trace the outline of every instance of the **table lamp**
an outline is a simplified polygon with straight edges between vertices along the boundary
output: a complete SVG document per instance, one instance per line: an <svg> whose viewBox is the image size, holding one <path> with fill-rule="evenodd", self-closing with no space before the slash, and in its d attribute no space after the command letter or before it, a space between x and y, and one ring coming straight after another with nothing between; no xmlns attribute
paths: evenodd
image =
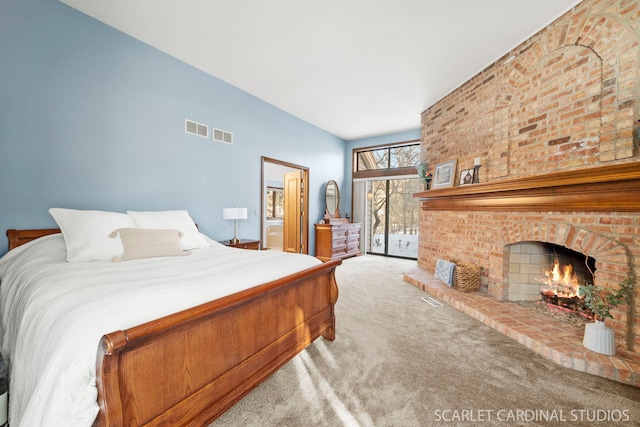
<svg viewBox="0 0 640 427"><path fill-rule="evenodd" d="M234 235L233 239L229 239L231 244L237 244L241 241L237 237L237 220L242 219L247 219L247 208L237 208L223 208L223 219L228 220L233 220L234 224Z"/></svg>

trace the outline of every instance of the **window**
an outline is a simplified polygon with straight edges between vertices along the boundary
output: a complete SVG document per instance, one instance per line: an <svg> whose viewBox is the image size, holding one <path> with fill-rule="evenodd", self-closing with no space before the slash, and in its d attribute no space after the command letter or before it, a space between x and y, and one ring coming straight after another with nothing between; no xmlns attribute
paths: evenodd
<svg viewBox="0 0 640 427"><path fill-rule="evenodd" d="M389 168L395 169L393 168L415 167L418 162L419 164L420 156L420 144L414 145L391 147L389 149Z"/></svg>
<svg viewBox="0 0 640 427"><path fill-rule="evenodd" d="M420 146L419 142L412 142L403 144L384 146L372 147L354 150L354 178L364 178L378 176L401 175L411 175L416 173L415 166L420 162Z"/></svg>
<svg viewBox="0 0 640 427"><path fill-rule="evenodd" d="M267 219L284 219L284 193L283 188L271 187L267 187L266 202L266 213Z"/></svg>
<svg viewBox="0 0 640 427"><path fill-rule="evenodd" d="M388 149L383 149L381 150L373 150L361 151L357 153L357 162L356 171L374 170L379 169L384 169L388 168Z"/></svg>

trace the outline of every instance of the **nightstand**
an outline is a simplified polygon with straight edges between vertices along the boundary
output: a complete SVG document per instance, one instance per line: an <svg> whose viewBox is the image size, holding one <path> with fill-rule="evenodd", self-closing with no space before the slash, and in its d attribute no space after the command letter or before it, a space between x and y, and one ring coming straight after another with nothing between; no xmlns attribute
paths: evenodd
<svg viewBox="0 0 640 427"><path fill-rule="evenodd" d="M235 244L230 243L230 240L218 241L223 245L231 247L252 250L260 250L260 245L261 241L259 240L241 239L239 243Z"/></svg>

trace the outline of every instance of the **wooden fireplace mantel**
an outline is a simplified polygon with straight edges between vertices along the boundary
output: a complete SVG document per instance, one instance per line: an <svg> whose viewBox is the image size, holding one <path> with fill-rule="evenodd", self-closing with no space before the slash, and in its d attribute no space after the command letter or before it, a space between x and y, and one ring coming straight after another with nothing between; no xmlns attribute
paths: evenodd
<svg viewBox="0 0 640 427"><path fill-rule="evenodd" d="M423 210L480 211L566 211L572 212L587 211L592 212L596 211L635 212L640 211L640 162L630 163L534 176L431 190L414 193L414 197L420 199Z"/></svg>

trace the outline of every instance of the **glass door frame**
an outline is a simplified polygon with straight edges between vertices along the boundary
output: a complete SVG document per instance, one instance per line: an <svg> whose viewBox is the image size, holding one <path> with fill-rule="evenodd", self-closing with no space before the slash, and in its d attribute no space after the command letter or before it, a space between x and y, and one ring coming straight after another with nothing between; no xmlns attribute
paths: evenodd
<svg viewBox="0 0 640 427"><path fill-rule="evenodd" d="M398 250L392 250L390 246L391 242L393 215L390 214L394 203L388 201L394 194L390 194L394 180L411 180L415 182L417 193L420 185L419 179L415 176L400 175L402 176L386 177L378 179L353 179L353 205L354 221L362 223L361 240L361 252L367 254L410 259L417 259L419 224L419 201L414 199L415 205L412 209L417 209L417 218L415 211L411 215L415 217L408 224L403 223L405 227L410 226L416 234L409 234L416 237L412 239L401 239L406 247L399 246ZM372 188L374 182L384 183L384 219L382 223L384 239L382 251L373 251L376 243L373 227L373 221L372 202L375 197ZM412 244L415 248L415 255L401 254L405 251L410 252L414 249L409 249ZM406 183L402 186L413 185L410 183ZM415 191L410 189L411 195Z"/></svg>
<svg viewBox="0 0 640 427"><path fill-rule="evenodd" d="M359 186L359 182L386 180L387 184L386 197L388 197L389 180L398 179L418 179L416 167L422 159L420 139L400 142L353 148L352 153L352 177L351 210L354 221L362 221L363 225L361 236L361 253L371 253L367 250L370 246L368 233L369 221L366 213L367 209L366 190ZM387 200L385 210L385 253L388 253L389 205ZM418 214L417 234L419 232L419 212Z"/></svg>

